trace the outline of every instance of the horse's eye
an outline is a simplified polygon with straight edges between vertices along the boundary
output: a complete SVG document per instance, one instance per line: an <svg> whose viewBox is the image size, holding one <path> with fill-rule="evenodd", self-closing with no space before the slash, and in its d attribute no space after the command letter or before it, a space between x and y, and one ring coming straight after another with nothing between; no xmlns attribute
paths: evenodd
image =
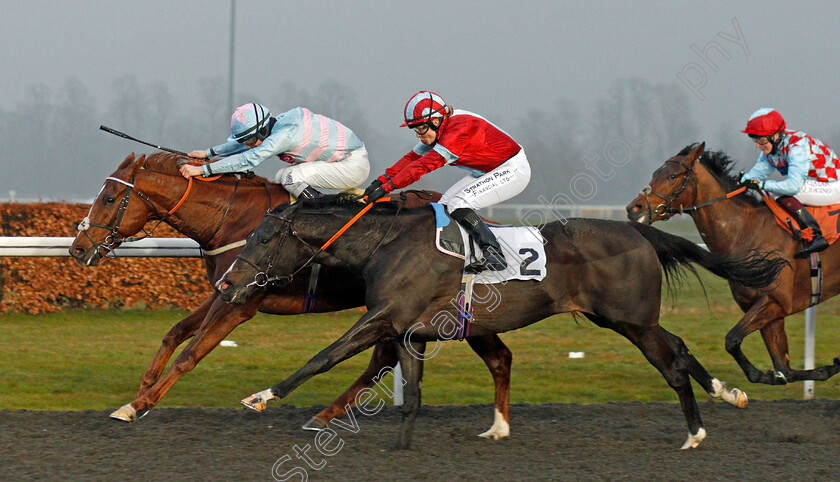
<svg viewBox="0 0 840 482"><path fill-rule="evenodd" d="M269 240L269 238L261 238L260 241L260 243L264 245L268 244Z"/></svg>
<svg viewBox="0 0 840 482"><path fill-rule="evenodd" d="M111 197L107 197L105 200L105 204L113 204L115 202L115 198Z"/></svg>
<svg viewBox="0 0 840 482"><path fill-rule="evenodd" d="M674 180L678 177L676 175L672 174L668 176L670 180Z"/></svg>

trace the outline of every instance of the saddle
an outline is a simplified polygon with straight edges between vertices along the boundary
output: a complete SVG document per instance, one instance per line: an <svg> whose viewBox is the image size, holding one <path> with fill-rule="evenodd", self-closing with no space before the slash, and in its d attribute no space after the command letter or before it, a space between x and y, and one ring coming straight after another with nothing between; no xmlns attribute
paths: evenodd
<svg viewBox="0 0 840 482"><path fill-rule="evenodd" d="M481 284L490 284L514 280L532 280L541 281L546 275L544 239L536 227L517 227L506 225L488 224L499 242L509 266L505 271L479 273L473 282ZM464 260L465 266L471 262L473 254L480 252L480 248L471 240L465 230L447 214L444 205L437 203L431 203L436 216L435 246L442 253Z"/></svg>
<svg viewBox="0 0 840 482"><path fill-rule="evenodd" d="M840 203L828 206L804 206L819 224L823 236L830 245L834 243L840 236L838 232L838 222L840 222ZM813 238L812 228L808 228L800 230L796 221L792 219L790 215L770 196L764 195L764 200L773 213L777 223L780 226L795 239L810 242Z"/></svg>

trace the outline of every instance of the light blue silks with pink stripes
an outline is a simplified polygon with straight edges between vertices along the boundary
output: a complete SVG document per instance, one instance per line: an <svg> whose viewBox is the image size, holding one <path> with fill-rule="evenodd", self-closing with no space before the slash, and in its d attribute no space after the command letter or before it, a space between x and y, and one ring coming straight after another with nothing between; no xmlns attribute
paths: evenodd
<svg viewBox="0 0 840 482"><path fill-rule="evenodd" d="M230 141L212 148L216 155L225 158L212 163L212 174L246 171L254 167L271 157L277 155L284 161L293 164L316 161L333 162L342 160L351 152L364 146L358 136L350 129L339 122L301 107L297 107L278 115L270 133L259 146L249 149L243 144L234 141Z"/></svg>

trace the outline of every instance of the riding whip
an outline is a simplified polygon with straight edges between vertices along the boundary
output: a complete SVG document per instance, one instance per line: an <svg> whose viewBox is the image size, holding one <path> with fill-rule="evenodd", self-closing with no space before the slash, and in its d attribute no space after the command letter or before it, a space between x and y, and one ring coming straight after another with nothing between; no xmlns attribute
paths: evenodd
<svg viewBox="0 0 840 482"><path fill-rule="evenodd" d="M168 148L157 145L135 138L124 133L100 124L100 129L107 132L126 139L130 140L152 147L165 151L172 153L177 154L188 157L188 154L180 151Z"/></svg>

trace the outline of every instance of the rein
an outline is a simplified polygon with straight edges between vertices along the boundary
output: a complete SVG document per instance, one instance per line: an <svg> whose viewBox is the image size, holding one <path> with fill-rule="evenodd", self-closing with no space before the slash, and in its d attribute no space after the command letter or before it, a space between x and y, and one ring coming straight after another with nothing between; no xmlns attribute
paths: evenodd
<svg viewBox="0 0 840 482"><path fill-rule="evenodd" d="M700 204L696 204L696 199L698 194L696 178L692 176L695 164L687 165L681 161L670 159L665 162L674 162L683 166L686 171L679 186L667 197L653 190L651 186L647 185L639 194L644 196L648 206L648 220L655 214L662 216L665 214L684 214L693 212L720 201L731 198L746 191L746 187L741 187L722 196ZM690 206L679 205L679 207L671 207L671 205L683 192L687 188L689 180L693 183L695 190L694 200ZM649 196L651 193L664 201L653 210Z"/></svg>
<svg viewBox="0 0 840 482"><path fill-rule="evenodd" d="M302 239L293 228L293 220L269 211L266 216L274 217L285 223L286 227L280 235L279 243L274 251L279 252L286 238L290 235L312 250L311 256L297 269L288 275L270 277L268 273L272 266L272 256L268 257L266 269L262 269L255 263L237 254L237 259L257 270L253 281L246 286L256 285L261 288L272 282L279 281L291 282L296 274L311 265L314 259L350 228L353 224L372 208L375 203L392 201L390 197L383 197L373 203L369 203L358 213L354 216L317 250L313 248L311 244ZM371 254L375 253L393 227L402 205L400 205L387 231Z"/></svg>

